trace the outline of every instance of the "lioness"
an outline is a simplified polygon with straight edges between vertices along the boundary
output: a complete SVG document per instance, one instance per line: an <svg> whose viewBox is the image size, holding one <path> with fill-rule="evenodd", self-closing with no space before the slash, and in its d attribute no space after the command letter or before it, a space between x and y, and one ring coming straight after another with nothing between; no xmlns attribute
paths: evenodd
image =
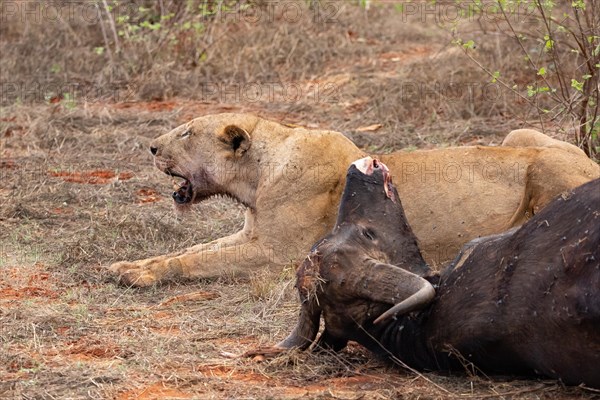
<svg viewBox="0 0 600 400"><path fill-rule="evenodd" d="M312 244L332 228L348 165L366 154L338 132L289 127L251 115L234 113L203 116L191 121L154 140L150 148L159 170L184 180L173 194L176 207L183 209L215 195L227 195L247 206L244 228L235 234L173 254L136 261L115 263L109 268L127 285L146 286L168 278L210 278L224 273L233 274L246 273L263 266L279 266L302 260ZM558 194L600 176L600 167L585 156L556 147L491 147L475 146L411 152L399 152L379 157L390 168L402 197L407 217L418 239L425 261L435 265L449 261L464 243L474 238L503 231L521 224ZM550 144L556 141L546 136Z"/></svg>

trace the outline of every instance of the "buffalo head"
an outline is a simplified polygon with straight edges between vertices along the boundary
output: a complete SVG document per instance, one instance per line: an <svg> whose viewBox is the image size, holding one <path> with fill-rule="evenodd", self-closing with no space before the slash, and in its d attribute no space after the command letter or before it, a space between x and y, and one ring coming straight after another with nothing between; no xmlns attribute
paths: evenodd
<svg viewBox="0 0 600 400"><path fill-rule="evenodd" d="M420 254L415 236L407 222L396 188L392 184L388 168L378 160L367 157L354 162L348 169L345 189L340 203L337 221L332 232L315 244L297 272L297 284L302 304L299 322L295 330L278 346L286 348L295 347L306 348L312 343L318 331L320 316L324 316L326 329L321 338L321 344L338 349L346 345L347 339L364 334L364 326L382 321L398 313L404 313L421 308L433 299L435 292L433 287L424 277L431 272ZM349 321L356 331L354 335L348 332Z"/></svg>

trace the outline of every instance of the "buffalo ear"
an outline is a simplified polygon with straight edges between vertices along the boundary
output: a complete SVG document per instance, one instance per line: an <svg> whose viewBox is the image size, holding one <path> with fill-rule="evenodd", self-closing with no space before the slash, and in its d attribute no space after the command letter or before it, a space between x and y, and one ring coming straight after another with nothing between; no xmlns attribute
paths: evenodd
<svg viewBox="0 0 600 400"><path fill-rule="evenodd" d="M299 291L300 299L302 304L299 318L296 327L288 337L278 344L277 347L286 349L299 348L303 350L309 347L316 337L319 330L320 318L322 311L316 294L318 285L320 284L320 277L319 273L322 259L318 251L313 250L304 260L297 270L297 276L296 287Z"/></svg>
<svg viewBox="0 0 600 400"><path fill-rule="evenodd" d="M251 138L247 131L240 127L235 125L227 125L223 130L219 136L219 140L229 146L230 146L236 157L241 157L251 146Z"/></svg>
<svg viewBox="0 0 600 400"><path fill-rule="evenodd" d="M286 349L299 348L300 350L304 350L312 344L316 337L319 330L320 318L322 311L315 297L302 304L297 324L293 331L282 341L275 347Z"/></svg>

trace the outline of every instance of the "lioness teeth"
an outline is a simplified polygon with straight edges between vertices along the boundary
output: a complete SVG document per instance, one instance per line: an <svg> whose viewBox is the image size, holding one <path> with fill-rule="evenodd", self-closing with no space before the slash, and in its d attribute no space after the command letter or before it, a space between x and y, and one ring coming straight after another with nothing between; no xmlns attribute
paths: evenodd
<svg viewBox="0 0 600 400"><path fill-rule="evenodd" d="M173 181L173 190L177 191L183 188L188 185L189 181L185 180L187 181L176 182L174 179Z"/></svg>

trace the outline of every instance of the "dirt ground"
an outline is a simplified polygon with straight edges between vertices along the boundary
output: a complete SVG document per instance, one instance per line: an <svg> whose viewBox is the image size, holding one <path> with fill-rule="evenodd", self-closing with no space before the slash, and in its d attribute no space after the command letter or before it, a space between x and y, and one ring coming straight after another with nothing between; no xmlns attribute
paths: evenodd
<svg viewBox="0 0 600 400"><path fill-rule="evenodd" d="M48 98L44 101L8 101L4 92L0 120L0 399L64 399L95 398L130 399L450 399L596 399L600 393L585 388L565 387L556 381L464 374L449 376L433 373L417 374L376 360L356 344L337 354L290 353L265 362L227 357L283 339L294 325L298 306L294 287L294 265L282 271L265 271L246 278L224 277L216 281L171 282L144 290L119 286L104 268L114 261L141 258L180 249L234 232L243 225L243 206L226 199L210 199L182 217L173 213L169 179L153 167L148 145L151 139L196 116L219 112L245 111L284 122L341 131L369 151L384 152L402 148L416 149L469 144L498 144L509 130L529 125L519 116L518 106L505 98L493 102L448 98L435 91L414 92L416 86L451 76L470 84L486 80L449 48L448 38L436 28L418 23L397 23L385 9L366 12L357 7L339 13L339 22L319 29L314 38L321 53L309 53L310 45L297 38L295 50L264 61L264 66L249 65L247 71L274 71L286 77L274 88L261 81L259 88L274 90L257 100L239 95L257 76L241 77L231 72L227 94L210 89L210 95L197 96L179 87L136 83L132 94L110 98ZM294 35L306 28L289 21L286 26L271 28L283 52L294 46ZM215 54L207 62L214 71L231 67ZM247 45L251 47L254 25L246 24ZM300 90L300 96L288 97L280 88ZM1 39L10 43L10 30ZM361 23L351 26L352 17Z"/></svg>

